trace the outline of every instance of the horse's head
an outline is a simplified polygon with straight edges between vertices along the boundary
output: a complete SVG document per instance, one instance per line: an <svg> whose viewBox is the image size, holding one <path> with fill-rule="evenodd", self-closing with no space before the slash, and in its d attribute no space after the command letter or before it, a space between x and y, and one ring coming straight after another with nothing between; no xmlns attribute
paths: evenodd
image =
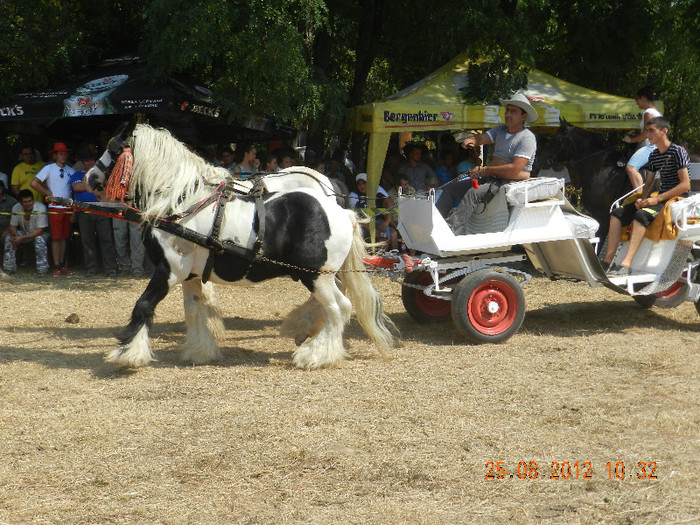
<svg viewBox="0 0 700 525"><path fill-rule="evenodd" d="M560 118L560 126L557 132L543 149L537 153L536 159L538 167L542 169L548 169L557 164L566 164L574 159L576 150L576 141L575 132L577 128L569 123L564 118Z"/></svg>
<svg viewBox="0 0 700 525"><path fill-rule="evenodd" d="M125 142L129 139L135 128L135 122L125 122L117 128L114 136L110 140L104 153L92 168L86 174L88 184L93 190L102 186L106 183L119 156L123 151Z"/></svg>

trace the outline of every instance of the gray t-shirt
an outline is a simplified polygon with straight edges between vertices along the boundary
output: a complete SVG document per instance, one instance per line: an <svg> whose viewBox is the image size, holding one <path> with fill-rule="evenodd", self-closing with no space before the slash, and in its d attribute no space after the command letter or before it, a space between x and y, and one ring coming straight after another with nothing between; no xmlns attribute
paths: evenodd
<svg viewBox="0 0 700 525"><path fill-rule="evenodd" d="M421 192L426 190L426 181L429 176L435 175L432 169L427 164L420 162L414 167L413 167L407 162L400 164L397 170L398 173L402 173L406 175L410 185L417 191Z"/></svg>
<svg viewBox="0 0 700 525"><path fill-rule="evenodd" d="M495 146L494 156L499 158L508 163L512 163L515 157L522 157L528 159L524 171L532 171L537 145L535 135L528 129L524 129L514 134L507 133L507 126L503 124L486 131L493 142Z"/></svg>

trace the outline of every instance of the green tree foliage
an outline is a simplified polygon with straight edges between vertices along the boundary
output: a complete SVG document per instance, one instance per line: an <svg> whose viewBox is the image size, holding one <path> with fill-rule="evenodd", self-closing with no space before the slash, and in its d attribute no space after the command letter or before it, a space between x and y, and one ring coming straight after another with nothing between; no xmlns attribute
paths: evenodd
<svg viewBox="0 0 700 525"><path fill-rule="evenodd" d="M75 20L62 10L59 2L48 0L18 0L11 2L0 2L0 79L0 95L5 95L11 91L23 91L46 85L51 78L69 69L71 62L77 55L77 50L81 43L81 36Z"/></svg>
<svg viewBox="0 0 700 525"><path fill-rule="evenodd" d="M312 135L323 137L340 131L346 108L382 98L419 80L463 50L475 58L469 70L470 84L465 101L491 101L521 86L529 69L535 66L557 76L592 89L631 97L641 85L652 84L659 88L676 136L700 143L698 92L700 88L699 0L679 0L663 3L646 0L472 0L468 2L426 2L417 0L186 0L5 0L0 3L0 95L45 87L84 65L105 58L137 53L147 58L156 79L177 71L193 73L214 89L220 99L228 101L230 117L242 121L260 113L310 130Z"/></svg>
<svg viewBox="0 0 700 525"><path fill-rule="evenodd" d="M25 91L43 88L92 61L134 52L139 43L142 25L140 15L147 0L92 0L88 2L78 1L42 0L3 0L0 4L0 96Z"/></svg>
<svg viewBox="0 0 700 525"><path fill-rule="evenodd" d="M187 71L205 79L221 98L229 101L230 116L241 119L258 114L270 115L283 120L301 124L318 115L324 95L328 92L327 83L315 82L311 60L310 35L324 22L326 11L322 1L316 0L217 1L207 0L152 0L145 11L145 38L141 49L151 65L156 76L163 76L173 71Z"/></svg>

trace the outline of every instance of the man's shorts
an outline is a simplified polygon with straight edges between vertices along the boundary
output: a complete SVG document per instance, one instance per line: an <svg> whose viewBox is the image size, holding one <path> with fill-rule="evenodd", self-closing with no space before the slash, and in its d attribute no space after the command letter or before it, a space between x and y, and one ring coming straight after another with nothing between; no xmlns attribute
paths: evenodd
<svg viewBox="0 0 700 525"><path fill-rule="evenodd" d="M636 208L635 203L631 203L622 207L615 208L611 213L612 216L618 218L621 222L623 226L627 226L634 221L637 221L645 227L648 227L664 206L666 202L662 202L653 206L646 206L640 209Z"/></svg>
<svg viewBox="0 0 700 525"><path fill-rule="evenodd" d="M627 165L632 167L639 171L642 167L648 163L650 154L658 148L654 145L647 145L637 149L627 163Z"/></svg>
<svg viewBox="0 0 700 525"><path fill-rule="evenodd" d="M71 228L71 217L72 213L69 208L57 208L49 206L49 221L52 240L57 240L66 239L69 237Z"/></svg>

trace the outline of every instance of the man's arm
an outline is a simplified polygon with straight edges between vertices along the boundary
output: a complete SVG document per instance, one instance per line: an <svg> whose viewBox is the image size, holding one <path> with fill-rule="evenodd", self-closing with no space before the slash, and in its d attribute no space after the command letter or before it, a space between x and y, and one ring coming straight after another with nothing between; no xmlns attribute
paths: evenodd
<svg viewBox="0 0 700 525"><path fill-rule="evenodd" d="M480 134L469 137L462 142L462 147L466 149L468 147L479 147L483 145L492 144L493 141L488 133L480 133Z"/></svg>
<svg viewBox="0 0 700 525"><path fill-rule="evenodd" d="M638 208L645 206L659 204L668 200L674 197L677 197L690 190L690 181L687 167L682 167L678 172L679 180L679 184L667 191L654 197L650 197L640 201Z"/></svg>
<svg viewBox="0 0 700 525"><path fill-rule="evenodd" d="M33 231L22 236L19 236L16 228L11 225L9 234L12 240L13 244L17 245L21 243L22 241L35 238L43 234L45 228L41 227Z"/></svg>
<svg viewBox="0 0 700 525"><path fill-rule="evenodd" d="M84 179L73 183L72 187L74 192L86 192L84 191L90 192L92 191L89 185L89 184L86 183Z"/></svg>
<svg viewBox="0 0 700 525"><path fill-rule="evenodd" d="M30 185L31 187L41 194L46 197L51 195L51 193L44 183L41 181L36 177L31 181Z"/></svg>

